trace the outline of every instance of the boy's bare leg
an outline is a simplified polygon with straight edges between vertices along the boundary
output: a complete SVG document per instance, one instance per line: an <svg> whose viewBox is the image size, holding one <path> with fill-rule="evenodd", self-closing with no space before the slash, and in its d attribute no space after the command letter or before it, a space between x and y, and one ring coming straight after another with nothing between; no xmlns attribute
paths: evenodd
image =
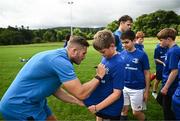
<svg viewBox="0 0 180 121"><path fill-rule="evenodd" d="M104 120L100 117L96 116L96 121L102 121Z"/></svg>
<svg viewBox="0 0 180 121"><path fill-rule="evenodd" d="M124 121L124 120L128 120L128 115L129 105L125 105L122 110L121 115L121 120Z"/></svg>
<svg viewBox="0 0 180 121"><path fill-rule="evenodd" d="M160 81L156 79L155 79L153 87L153 91L156 91L157 92L158 85Z"/></svg>
<svg viewBox="0 0 180 121"><path fill-rule="evenodd" d="M155 99L157 98L157 92L158 86L160 81L156 79L155 80L153 86L152 94Z"/></svg>
<svg viewBox="0 0 180 121"><path fill-rule="evenodd" d="M46 120L49 121L58 121L56 117L57 116L51 115L49 116L48 116Z"/></svg>
<svg viewBox="0 0 180 121"><path fill-rule="evenodd" d="M145 121L145 116L143 112L141 111L133 111L133 115L140 121Z"/></svg>

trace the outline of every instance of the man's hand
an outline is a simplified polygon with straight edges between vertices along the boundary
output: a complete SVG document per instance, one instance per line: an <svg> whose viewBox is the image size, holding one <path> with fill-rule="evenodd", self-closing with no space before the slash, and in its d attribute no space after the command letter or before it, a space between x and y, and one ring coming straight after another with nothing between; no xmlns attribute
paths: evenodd
<svg viewBox="0 0 180 121"><path fill-rule="evenodd" d="M86 105L82 102L84 101L82 101L78 99L77 99L76 103L80 106L84 106Z"/></svg>

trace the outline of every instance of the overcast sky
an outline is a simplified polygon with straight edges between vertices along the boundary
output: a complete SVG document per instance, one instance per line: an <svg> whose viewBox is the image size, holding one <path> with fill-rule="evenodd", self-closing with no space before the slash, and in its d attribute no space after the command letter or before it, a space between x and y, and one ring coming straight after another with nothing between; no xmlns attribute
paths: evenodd
<svg viewBox="0 0 180 121"><path fill-rule="evenodd" d="M32 29L43 28L47 28L63 26L70 26L71 22L70 21L71 6L72 8L72 26L90 27L94 27L105 26L114 20L116 20L121 16L126 14L130 15L134 19L141 15L146 13L148 14L160 9L165 10L172 10L176 12L176 13L180 15L180 0L70 0L74 2L72 5L68 4L68 0L0 0L0 27L7 27L8 25L13 26L22 26L20 25L28 26Z"/></svg>

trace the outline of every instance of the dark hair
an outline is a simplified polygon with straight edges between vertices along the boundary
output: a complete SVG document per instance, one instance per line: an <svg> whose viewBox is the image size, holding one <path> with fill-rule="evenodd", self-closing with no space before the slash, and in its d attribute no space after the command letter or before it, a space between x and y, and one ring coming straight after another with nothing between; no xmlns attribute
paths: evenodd
<svg viewBox="0 0 180 121"><path fill-rule="evenodd" d="M123 39L128 39L132 41L135 39L135 34L132 30L128 30L124 32L123 32L120 38L120 39L125 40Z"/></svg>
<svg viewBox="0 0 180 121"><path fill-rule="evenodd" d="M69 34L68 33L65 37L65 40L68 41L69 41L71 35Z"/></svg>
<svg viewBox="0 0 180 121"><path fill-rule="evenodd" d="M167 39L169 37L173 40L175 40L177 33L175 29L171 28L164 28L166 29L162 29L157 35L157 37L160 41L160 39Z"/></svg>
<svg viewBox="0 0 180 121"><path fill-rule="evenodd" d="M121 22L125 22L129 20L131 22L133 22L133 19L128 15L123 15L123 16L119 18L118 22L119 26Z"/></svg>
<svg viewBox="0 0 180 121"><path fill-rule="evenodd" d="M80 36L70 36L69 42L68 43L68 47L74 44L81 45L79 46L85 47L83 46L88 47L89 47L89 44L86 39Z"/></svg>

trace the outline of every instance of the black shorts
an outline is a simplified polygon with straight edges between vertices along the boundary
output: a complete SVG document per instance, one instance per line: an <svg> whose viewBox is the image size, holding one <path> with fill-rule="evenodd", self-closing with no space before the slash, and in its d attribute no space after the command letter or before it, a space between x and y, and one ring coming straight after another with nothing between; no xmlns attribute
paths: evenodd
<svg viewBox="0 0 180 121"><path fill-rule="evenodd" d="M99 113L98 111L96 114L96 116L100 117L104 119L109 119L113 121L117 121L115 120L119 121L121 116L122 115L116 116L111 116Z"/></svg>
<svg viewBox="0 0 180 121"><path fill-rule="evenodd" d="M160 81L161 79L162 81L162 70L157 70L156 73L156 79Z"/></svg>

